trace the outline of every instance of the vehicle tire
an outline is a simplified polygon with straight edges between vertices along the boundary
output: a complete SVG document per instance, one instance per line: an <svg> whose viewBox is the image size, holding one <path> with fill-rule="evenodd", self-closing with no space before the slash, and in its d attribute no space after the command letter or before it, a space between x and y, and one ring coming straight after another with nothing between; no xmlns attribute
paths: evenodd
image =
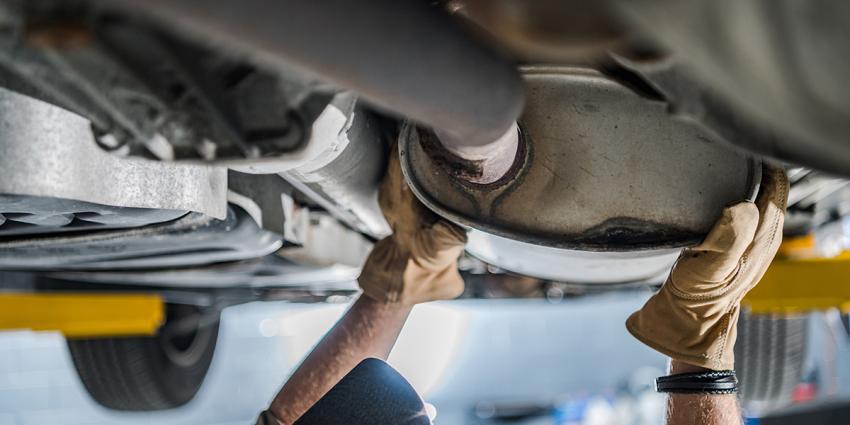
<svg viewBox="0 0 850 425"><path fill-rule="evenodd" d="M189 402L198 391L210 366L218 335L219 321L218 311L213 315L201 312L195 307L183 305L168 305L166 311L167 322L154 337L129 337L69 340L68 345L72 360L85 387L95 401L107 408L126 411L147 411L174 408Z"/></svg>
<svg viewBox="0 0 850 425"><path fill-rule="evenodd" d="M763 412L785 406L791 402L792 394L802 375L808 327L808 317L804 315L786 316L752 316L742 315L738 325L738 338L735 348L736 367L739 381L740 395L745 408Z"/></svg>

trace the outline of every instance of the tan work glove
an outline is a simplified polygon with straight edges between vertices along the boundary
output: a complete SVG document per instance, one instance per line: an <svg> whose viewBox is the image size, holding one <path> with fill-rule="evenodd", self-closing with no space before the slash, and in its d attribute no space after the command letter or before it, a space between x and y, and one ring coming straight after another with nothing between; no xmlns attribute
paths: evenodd
<svg viewBox="0 0 850 425"><path fill-rule="evenodd" d="M683 251L664 285L643 307L628 318L626 325L631 334L647 345L676 360L714 370L728 370L734 367L734 348L741 300L761 279L775 255L781 242L788 187L788 181L783 170L765 166L760 191L755 204L744 202L725 208L721 217L703 242L697 246Z"/></svg>
<svg viewBox="0 0 850 425"><path fill-rule="evenodd" d="M463 229L441 218L421 204L409 188L402 174L397 146L391 150L387 171L379 190L379 205L394 234L377 242L365 263L358 283L366 295L378 301L392 303L414 304L429 301L455 298L463 292L464 284L457 268L457 262L466 242L466 234Z"/></svg>

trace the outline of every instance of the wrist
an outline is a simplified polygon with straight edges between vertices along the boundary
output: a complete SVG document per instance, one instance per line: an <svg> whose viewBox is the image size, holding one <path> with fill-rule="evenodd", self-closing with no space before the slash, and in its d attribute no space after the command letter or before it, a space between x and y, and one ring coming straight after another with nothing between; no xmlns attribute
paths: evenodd
<svg viewBox="0 0 850 425"><path fill-rule="evenodd" d="M715 369L711 369L696 365L674 359L671 359L669 369L669 373L672 374L697 373L701 373L715 371Z"/></svg>
<svg viewBox="0 0 850 425"><path fill-rule="evenodd" d="M379 311L384 314L408 314L414 306L413 304L409 304L398 302L391 302L376 300L365 293L361 293L356 303L362 304L371 310Z"/></svg>
<svg viewBox="0 0 850 425"><path fill-rule="evenodd" d="M667 393L671 395L696 395L700 396L709 395L725 395L737 393L739 381L734 370L714 370L693 364L671 359L669 375L656 378L656 392Z"/></svg>

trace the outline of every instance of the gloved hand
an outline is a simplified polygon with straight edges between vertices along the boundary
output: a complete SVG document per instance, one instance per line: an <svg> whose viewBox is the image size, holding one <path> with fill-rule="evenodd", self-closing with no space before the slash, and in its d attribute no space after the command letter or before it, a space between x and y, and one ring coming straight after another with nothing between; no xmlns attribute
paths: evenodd
<svg viewBox="0 0 850 425"><path fill-rule="evenodd" d="M744 202L725 208L721 217L701 245L683 251L664 285L643 307L628 318L626 325L631 334L650 347L679 361L713 370L728 370L734 367L734 347L741 300L761 279L775 255L781 242L788 187L788 181L783 170L765 166L760 191L755 203Z"/></svg>
<svg viewBox="0 0 850 425"><path fill-rule="evenodd" d="M466 234L463 229L441 218L421 204L406 184L400 166L398 149L396 145L391 152L387 171L379 190L379 205L394 234L377 242L365 263L358 282L366 295L378 301L392 303L414 304L429 301L455 298L463 292L464 284L457 268L457 262L466 242Z"/></svg>

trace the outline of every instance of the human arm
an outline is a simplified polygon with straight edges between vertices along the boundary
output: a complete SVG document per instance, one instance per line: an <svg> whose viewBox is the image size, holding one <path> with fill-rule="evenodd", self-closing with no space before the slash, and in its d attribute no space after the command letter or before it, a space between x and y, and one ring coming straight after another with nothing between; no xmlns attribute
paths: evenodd
<svg viewBox="0 0 850 425"><path fill-rule="evenodd" d="M742 414L736 394L686 394L674 393L668 395L666 410L666 425L739 425L742 421ZM672 359L670 367L670 375L676 374L702 372L707 372L711 370L677 361Z"/></svg>
<svg viewBox="0 0 850 425"><path fill-rule="evenodd" d="M274 399L268 412L275 416L275 422L291 425L365 358L387 358L413 306L423 302L455 298L463 292L464 284L457 268L457 260L466 241L465 231L452 224L444 221L418 202L407 186L402 175L397 152L394 148L391 154L386 175L381 183L378 199L382 211L392 230L392 235L377 242L365 263L358 281L363 293L336 325L326 335L296 370Z"/></svg>
<svg viewBox="0 0 850 425"><path fill-rule="evenodd" d="M743 202L727 207L707 237L700 245L684 250L662 288L638 311L627 319L627 329L640 341L673 359L673 375L694 368L712 371L734 370L734 349L741 300L761 279L776 253L781 241L788 187L788 182L783 170L765 166L759 194L755 203ZM672 394L668 402L668 425L700 424L738 425L741 421L736 396L727 394Z"/></svg>
<svg viewBox="0 0 850 425"><path fill-rule="evenodd" d="M269 410L283 424L292 424L360 362L367 358L378 358L386 360L413 306L408 304L378 302L362 294L346 313L315 347L299 366L273 400Z"/></svg>

